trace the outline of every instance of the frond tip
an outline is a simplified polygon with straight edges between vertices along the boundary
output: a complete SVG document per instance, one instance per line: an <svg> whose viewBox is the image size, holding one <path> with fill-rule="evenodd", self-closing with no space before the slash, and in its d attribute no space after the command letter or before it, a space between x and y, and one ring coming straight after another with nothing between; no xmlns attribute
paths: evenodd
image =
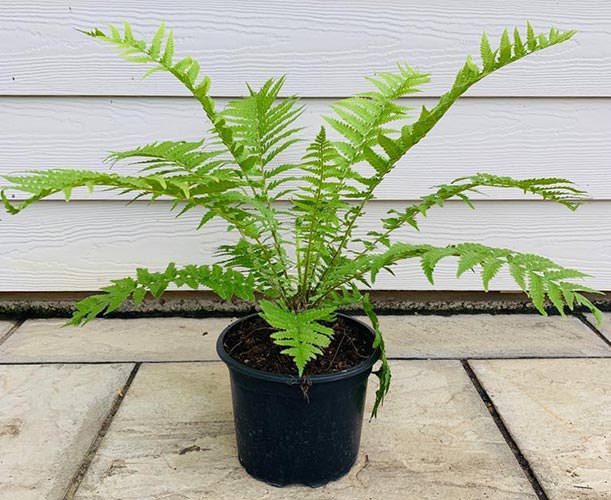
<svg viewBox="0 0 611 500"><path fill-rule="evenodd" d="M420 259L421 267L429 282L433 284L433 274L440 260L449 257L458 257L457 277L479 268L485 290L487 290L490 282L502 268L506 267L514 280L522 290L526 292L536 309L543 315L547 315L545 300L547 298L552 306L564 317L566 307L572 311L576 306L583 306L595 315L597 319L601 318L600 310L582 293L601 293L596 290L571 280L587 278L589 275L575 269L567 268L545 257L533 254L517 252L509 249L489 247L478 243L462 243L450 245L446 247L435 247L428 245L412 245L401 243L391 245L388 251L374 258L373 269L383 269L402 259L416 257Z"/></svg>

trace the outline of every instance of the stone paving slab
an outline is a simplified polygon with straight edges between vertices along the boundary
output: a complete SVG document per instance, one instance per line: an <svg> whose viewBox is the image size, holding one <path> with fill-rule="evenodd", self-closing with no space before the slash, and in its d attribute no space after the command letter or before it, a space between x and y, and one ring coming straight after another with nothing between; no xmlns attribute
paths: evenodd
<svg viewBox="0 0 611 500"><path fill-rule="evenodd" d="M471 365L496 406L518 446L526 457L550 499L611 499L611 359L590 359L586 360L506 360L472 361Z"/></svg>
<svg viewBox="0 0 611 500"><path fill-rule="evenodd" d="M390 357L428 357L432 358L455 357L459 358L480 357L509 357L592 356L611 355L611 349L576 317L543 317L533 314L495 315L480 314L444 316L426 315L421 316L415 315L379 316L388 352Z"/></svg>
<svg viewBox="0 0 611 500"><path fill-rule="evenodd" d="M11 321L0 320L0 341L7 332L13 327L15 323Z"/></svg>
<svg viewBox="0 0 611 500"><path fill-rule="evenodd" d="M0 362L61 362L106 361L114 362L129 361L150 361L207 360L218 359L215 349L216 338L225 326L231 322L232 318L220 318L198 319L174 317L170 318L104 319L94 320L82 327L62 327L66 319L44 319L28 320L4 343L0 347Z"/></svg>
<svg viewBox="0 0 611 500"><path fill-rule="evenodd" d="M0 366L0 498L10 500L53 500L63 498L70 482L88 449L95 439L104 419L108 413L119 389L123 387L133 365L56 365Z"/></svg>
<svg viewBox="0 0 611 500"><path fill-rule="evenodd" d="M589 322L597 328L597 330L601 332L607 339L611 341L611 313L603 313L603 323L598 326L596 320L592 314L588 313L587 312L586 316Z"/></svg>
<svg viewBox="0 0 611 500"><path fill-rule="evenodd" d="M576 318L542 317L535 315L456 315L452 316L380 316L389 356L394 357L454 358L485 357L611 356L611 349L586 326ZM83 328L62 328L64 319L26 321L0 348L0 362L175 361L216 360L215 344L217 336L232 318L193 319L177 318L107 319L94 320Z"/></svg>
<svg viewBox="0 0 611 500"><path fill-rule="evenodd" d="M532 489L458 361L392 361L394 371L393 386L379 418L370 424L365 423L360 459L345 478L318 489L302 487L275 488L250 478L237 461L227 370L222 363L151 364L142 366L100 447L75 498L92 500L199 499L231 500L240 499L299 500L430 499L536 499Z"/></svg>

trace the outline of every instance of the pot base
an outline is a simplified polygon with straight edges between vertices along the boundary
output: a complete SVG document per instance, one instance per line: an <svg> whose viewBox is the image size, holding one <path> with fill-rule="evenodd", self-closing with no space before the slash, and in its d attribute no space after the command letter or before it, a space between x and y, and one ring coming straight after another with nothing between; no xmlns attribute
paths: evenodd
<svg viewBox="0 0 611 500"><path fill-rule="evenodd" d="M264 482L269 485L278 488L290 486L306 486L314 489L322 487L329 483L340 479L349 473L356 462L356 456L355 459L343 470L337 473L337 474L315 482L273 482L273 480L269 480L265 477L256 475L256 472L249 470L248 464L246 464L239 458L239 462L250 476L257 480Z"/></svg>

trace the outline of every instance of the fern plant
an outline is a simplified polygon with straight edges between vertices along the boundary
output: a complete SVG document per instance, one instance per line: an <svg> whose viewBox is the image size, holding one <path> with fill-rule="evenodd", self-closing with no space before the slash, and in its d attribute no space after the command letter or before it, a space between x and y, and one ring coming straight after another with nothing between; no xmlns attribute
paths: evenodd
<svg viewBox="0 0 611 500"><path fill-rule="evenodd" d="M69 201L73 188L101 186L148 199L170 198L178 215L195 210L201 215L199 230L212 219L221 219L237 236L234 243L218 247L219 262L213 265L191 265L179 268L172 263L161 273L139 268L134 276L116 280L99 293L78 302L70 324L83 324L101 314L110 313L130 298L138 305L148 293L159 298L169 286L211 289L224 299L238 298L258 302L261 317L275 329L272 338L294 362L300 375L307 374L307 365L329 345L334 331L329 325L339 308L359 303L369 317L376 333L374 345L381 349L380 383L373 411L374 416L389 387L390 374L379 324L367 293L381 271L388 271L405 259L417 260L431 284L436 266L444 258L457 258L457 276L479 269L484 289L504 266L544 316L546 299L561 313L582 305L598 316L599 312L583 293L595 291L575 281L587 276L578 270L569 269L540 256L472 243L460 243L442 247L401 242L394 239L401 231L418 230L419 219L448 199L460 199L471 206L469 195L482 187L518 189L574 210L585 194L568 180L559 178L516 179L481 173L440 185L413 205L389 212L378 229L358 238L354 234L377 187L405 154L425 137L463 93L482 78L530 54L569 40L575 32L553 29L537 36L529 23L524 40L518 29L503 32L498 49L493 49L486 35L482 35L479 65L469 55L450 88L431 109L422 106L417 117L412 117L400 98L416 92L430 77L405 65L369 78L372 89L336 103L315 138L304 147L300 162L284 162L284 152L301 142L297 121L303 110L296 97L278 99L285 77L269 80L259 89L248 88L248 94L218 110L210 92L211 78L202 74L199 63L191 57L175 58L173 34L162 25L149 43L135 37L127 22L121 30L114 26L85 32L88 36L115 46L125 60L149 65L145 77L158 71L170 73L190 91L211 125L211 139L191 142L169 140L109 154L110 162L132 161L143 167L139 177L83 170L45 170L4 177L8 183L1 192L6 211L16 214L34 202L60 192ZM22 202L9 202L6 190L24 191L30 196ZM289 209L275 202L289 199Z"/></svg>

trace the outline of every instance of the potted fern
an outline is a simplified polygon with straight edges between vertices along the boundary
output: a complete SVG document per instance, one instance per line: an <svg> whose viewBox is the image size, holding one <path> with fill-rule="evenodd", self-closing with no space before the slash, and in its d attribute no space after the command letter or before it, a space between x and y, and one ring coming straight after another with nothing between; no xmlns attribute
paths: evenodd
<svg viewBox="0 0 611 500"><path fill-rule="evenodd" d="M377 318L366 293L381 272L408 258L419 262L429 282L440 259L456 258L458 275L480 269L484 289L504 266L543 315L546 298L559 312L581 306L600 314L583 292L594 291L572 280L587 276L543 257L474 243L460 243L442 247L398 241L394 237L418 227L419 218L448 199L459 198L470 204L469 194L481 187L516 188L575 210L584 193L567 180L558 178L515 179L482 173L437 186L417 203L400 210L392 210L380 222L379 229L355 237L367 204L388 173L436 124L464 92L487 75L528 55L571 39L575 32L552 30L536 36L530 23L523 41L519 31L502 33L499 48L493 51L485 34L481 41L481 64L468 57L451 87L430 110L423 106L415 119L398 99L416 91L430 78L406 65L370 78L371 90L337 102L315 138L305 146L301 162L282 162L284 152L300 143L297 121L302 111L296 97L278 99L285 78L273 79L219 110L210 94L210 78L201 75L199 63L190 57L175 59L172 32L160 27L149 44L135 37L127 22L122 31L112 25L107 32L97 29L84 33L118 48L125 60L150 65L145 77L157 71L169 72L191 92L211 125L212 139L193 142L160 141L109 155L112 162L135 160L143 167L140 177L83 170L44 170L9 176L1 193L5 209L14 215L33 203L61 191L68 201L74 188L102 186L149 199L170 198L179 214L196 210L202 215L198 230L204 231L209 220L220 219L237 235L233 243L218 247L219 263L178 267L170 263L162 273L139 268L134 276L114 281L100 293L78 301L70 324L84 324L99 315L110 313L128 299L139 305L148 293L159 298L169 286L208 287L225 300L237 298L255 302L260 312L234 322L218 337L218 353L230 370L239 459L250 474L275 485L295 483L321 485L346 473L354 462L358 450L368 376L377 360L379 384L372 415L376 415L390 384L391 375ZM359 304L370 319L371 327L338 312L343 306ZM9 201L14 190L29 193L24 202Z"/></svg>

